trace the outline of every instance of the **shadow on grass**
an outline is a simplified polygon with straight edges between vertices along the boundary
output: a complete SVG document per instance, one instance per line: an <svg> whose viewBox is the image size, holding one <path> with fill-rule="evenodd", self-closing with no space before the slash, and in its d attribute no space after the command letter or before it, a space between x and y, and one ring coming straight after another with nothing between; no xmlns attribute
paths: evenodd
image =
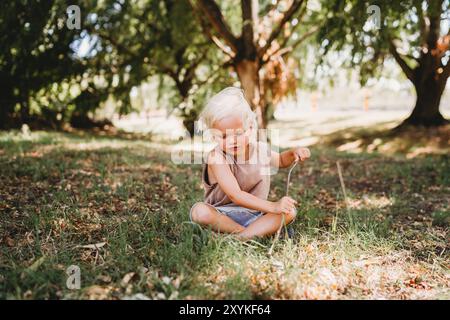
<svg viewBox="0 0 450 320"><path fill-rule="evenodd" d="M387 156L377 152L356 154L324 148L313 148L313 161L304 164L292 179L291 193L301 204L301 214L294 226L296 237L292 242L282 241L276 248L274 256L267 256L270 239L261 240L253 247L248 247L222 237L216 237L188 222L188 213L191 205L202 198L199 166L177 166L170 161L170 155L157 149L136 144L131 140L119 148L101 147L91 150L65 149L66 144L85 143L89 138L68 134L43 133L30 143L16 136L2 137L2 145L10 151L0 154L1 202L0 230L2 235L0 249L1 268L0 297L33 298L118 298L135 293L143 293L150 297L171 298L200 297L247 298L270 298L290 291L276 286L276 282L285 279L270 264L274 258L287 260L297 268L316 269L316 262L294 260L312 243L331 252L338 240L348 243L335 252L351 259L350 250L370 254L379 242L392 251L397 250L397 234L408 236L413 241L400 244L412 249L418 240L421 244L419 259L425 259L424 253L435 254L442 245L442 234L448 226L428 227L434 218L442 225L446 208L444 204L450 179L448 156L407 159ZM83 283L80 292L66 289L66 268L73 264L81 266ZM345 209L335 163L341 161L351 208L347 213ZM284 194L285 174L281 173L273 178L271 199L276 200ZM22 149L33 148L36 154L19 152L17 146L23 145ZM59 146L45 152L39 150L51 144ZM266 279L259 276L255 270L271 275ZM294 292L285 295L292 297L302 296ZM321 248L314 257L319 261ZM102 137L107 143L111 138Z"/></svg>
<svg viewBox="0 0 450 320"><path fill-rule="evenodd" d="M362 152L378 152L390 154L403 154L413 156L424 154L448 154L450 151L450 125L432 128L418 127L405 127L400 130L394 130L392 123L385 123L384 125L380 125L369 127L353 128L349 128L337 131L322 137L320 143L333 147L340 151L359 153Z"/></svg>

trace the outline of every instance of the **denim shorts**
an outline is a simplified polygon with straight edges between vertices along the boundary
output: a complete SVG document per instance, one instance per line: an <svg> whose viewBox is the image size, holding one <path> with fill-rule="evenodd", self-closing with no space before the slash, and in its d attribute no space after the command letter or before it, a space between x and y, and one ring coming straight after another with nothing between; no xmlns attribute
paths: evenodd
<svg viewBox="0 0 450 320"><path fill-rule="evenodd" d="M249 209L244 207L238 206L233 203L215 207L206 203L205 204L210 206L217 210L221 214L223 214L229 217L234 221L244 227L248 226L257 219L264 215L260 211ZM192 222L192 209L195 205L199 203L203 203L204 202L196 202L191 208L189 216Z"/></svg>

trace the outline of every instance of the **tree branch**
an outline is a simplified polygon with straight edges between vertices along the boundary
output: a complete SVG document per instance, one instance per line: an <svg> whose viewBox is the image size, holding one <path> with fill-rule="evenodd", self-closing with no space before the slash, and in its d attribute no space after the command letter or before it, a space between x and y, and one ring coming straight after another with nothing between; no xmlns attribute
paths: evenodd
<svg viewBox="0 0 450 320"><path fill-rule="evenodd" d="M282 30L284 26L300 8L304 2L304 0L293 0L293 2L289 9L287 10L283 16L283 17L280 22L272 31L265 45L260 49L258 53L261 58L266 52L271 45L273 41L274 40L278 37Z"/></svg>
<svg viewBox="0 0 450 320"><path fill-rule="evenodd" d="M320 28L321 27L318 26L314 27L304 34L291 45L292 48L294 49L300 44L306 40L308 38L318 31Z"/></svg>
<svg viewBox="0 0 450 320"><path fill-rule="evenodd" d="M83 28L91 34L89 35L97 35L100 39L105 40L106 40L117 49L127 54L132 57L136 56L134 52L133 52L127 47L118 42L112 37L109 34L101 32L100 30L95 30L92 25L88 25Z"/></svg>
<svg viewBox="0 0 450 320"><path fill-rule="evenodd" d="M211 41L221 50L227 55L231 58L234 58L235 54L228 46L228 48L215 36L210 32L210 27L207 22L201 17L199 13L194 6L191 0L190 2L191 6L193 10L195 16L199 22L202 30L206 36Z"/></svg>
<svg viewBox="0 0 450 320"><path fill-rule="evenodd" d="M243 22L242 27L242 38L245 52L246 50L245 57L255 53L254 38L254 24L256 23L257 13L256 11L257 7L257 3L255 3L255 0L241 0L242 18Z"/></svg>
<svg viewBox="0 0 450 320"><path fill-rule="evenodd" d="M440 18L442 11L442 0L435 0L431 2L428 0L428 5L429 7L427 11L429 12L428 16L429 22L428 30L426 40L426 52L422 52L420 60L420 67L422 71L419 81L423 82L433 72L435 72L440 64L440 57L438 56L437 43L439 38L440 30Z"/></svg>
<svg viewBox="0 0 450 320"><path fill-rule="evenodd" d="M401 68L404 73L409 80L414 83L415 79L414 78L414 74L413 70L406 62L401 56L398 52L397 49L391 39L389 45L389 50L392 55Z"/></svg>
<svg viewBox="0 0 450 320"><path fill-rule="evenodd" d="M289 52L290 52L294 51L296 47L302 43L308 38L318 31L321 28L318 26L311 28L308 32L305 33L290 46L286 48L286 43L288 42L289 38L285 38L283 42L278 49L271 54L265 59L261 61L262 65L263 65L269 61L272 56L277 55L277 54L282 56Z"/></svg>
<svg viewBox="0 0 450 320"><path fill-rule="evenodd" d="M430 11L429 16L430 23L429 26L429 31L427 37L427 41L428 50L430 51L436 48L438 37L439 39L440 27L440 18L442 11L442 0L433 0L432 2L428 1L429 11Z"/></svg>
<svg viewBox="0 0 450 320"><path fill-rule="evenodd" d="M225 21L219 7L214 0L197 0L198 7L204 14L218 34L222 37L225 42L232 50L235 54L238 50L238 41L236 37L232 34L231 30ZM195 8L194 4L192 8Z"/></svg>
<svg viewBox="0 0 450 320"><path fill-rule="evenodd" d="M203 62L207 55L208 51L206 48L194 61L193 61L191 65L189 65L186 69L185 78L189 79L193 79L195 75L195 72L198 66Z"/></svg>
<svg viewBox="0 0 450 320"><path fill-rule="evenodd" d="M298 23L294 28L293 27L289 36L284 37L283 42L282 42L279 49L277 49L277 51L281 49L280 48L284 48L289 40L290 40L292 34L296 32L297 26L300 26L300 23L302 18L306 12L306 6L307 5L303 6L297 18L298 22Z"/></svg>
<svg viewBox="0 0 450 320"><path fill-rule="evenodd" d="M230 57L233 58L235 57L235 53L230 49L225 46L216 36L211 35L210 39L215 43L218 48L219 48L226 54Z"/></svg>
<svg viewBox="0 0 450 320"><path fill-rule="evenodd" d="M164 65L161 65L157 67L161 72L162 73L166 74L170 77L175 81L179 80L178 79L177 74L174 70L169 67Z"/></svg>

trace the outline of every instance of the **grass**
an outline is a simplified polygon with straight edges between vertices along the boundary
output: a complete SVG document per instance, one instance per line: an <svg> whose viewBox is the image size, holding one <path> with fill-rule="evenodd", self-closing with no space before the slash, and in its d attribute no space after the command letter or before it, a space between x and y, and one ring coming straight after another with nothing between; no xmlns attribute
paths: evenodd
<svg viewBox="0 0 450 320"><path fill-rule="evenodd" d="M2 132L0 136L0 299L117 299L134 297L139 293L154 299L359 299L379 298L404 299L450 299L448 231L449 226L450 168L448 153L419 153L409 157L407 152L389 154L384 148L337 151L337 140L311 147L313 159L293 172L290 194L301 203L299 216L294 225L295 238L276 242L274 253L268 254L273 240L269 238L242 244L225 235L218 236L187 221L189 209L193 203L202 199L199 165L174 165L167 150L148 140L85 134L45 132ZM81 271L81 289L68 290L66 269L73 264L79 266ZM284 194L286 172L282 171L273 178L270 199L275 200ZM335 161L341 162L348 200L345 206Z"/></svg>

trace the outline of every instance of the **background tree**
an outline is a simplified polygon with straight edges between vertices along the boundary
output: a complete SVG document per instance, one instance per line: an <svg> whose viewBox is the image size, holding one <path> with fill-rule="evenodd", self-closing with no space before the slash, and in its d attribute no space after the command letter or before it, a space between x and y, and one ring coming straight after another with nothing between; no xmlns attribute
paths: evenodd
<svg viewBox="0 0 450 320"><path fill-rule="evenodd" d="M75 127L87 128L95 124L90 117L109 98L113 98L117 113L125 114L131 111L130 91L145 82L159 77L160 91L169 92L171 107L181 117L186 128L193 134L194 122L206 96L213 90L219 89L218 84L229 85L234 81L221 66L225 58L203 34L187 0L155 0L136 2L109 0L98 2L76 1L81 8L81 30L70 30L66 25L68 1L41 2L25 1L3 2L0 15L1 41L9 45L0 47L0 81L3 88L0 95L2 127L15 126L32 121L58 128L68 121Z"/></svg>
<svg viewBox="0 0 450 320"><path fill-rule="evenodd" d="M83 37L93 38L92 48L97 48L95 55L86 58L90 72L88 76L92 83L99 74L104 81L104 86L93 91L96 96L103 100L112 95L120 104L119 112L126 113L130 111L130 90L154 76L159 76L160 92L170 90L175 93L171 95L172 108L182 117L183 123L192 135L194 128L194 124L202 105L202 99L206 94L202 87L224 79L224 71L218 67L223 58L214 46L204 37L187 0L163 0L138 3L113 1L104 1L98 4L85 27L86 33ZM90 99L92 107L100 101ZM80 104L88 99L80 99ZM80 108L76 110L90 110ZM107 96L101 93L108 92Z"/></svg>
<svg viewBox="0 0 450 320"><path fill-rule="evenodd" d="M332 49L341 50L348 47L352 50L348 60L350 66L360 66L362 84L371 77L379 74L386 56L393 57L407 78L414 86L417 97L414 109L402 125L423 125L427 126L440 125L447 122L439 111L440 101L450 73L450 2L442 0L429 0L373 1L369 2L357 1L332 0L322 2L324 15L328 18L328 23L322 27L319 36L325 53ZM368 5L376 5L380 8L381 18L381 29L370 27Z"/></svg>
<svg viewBox="0 0 450 320"><path fill-rule="evenodd" d="M31 110L32 97L42 90L47 91L51 89L51 85L83 73L84 67L80 62L73 59L73 51L70 46L78 31L68 29L65 24L66 9L70 4L66 1L2 1L0 5L0 50L0 127L6 128L30 121L32 113L46 112L48 117L55 116L48 105L42 104L35 110Z"/></svg>
<svg viewBox="0 0 450 320"><path fill-rule="evenodd" d="M205 34L228 56L229 62L236 72L248 100L257 114L260 127L266 127L270 115L268 106L271 98L276 99L289 93L295 92L295 83L292 79L291 71L285 60L294 49L316 30L312 23L313 19L303 20L304 17L309 17L313 15L307 14L307 0L270 1L240 0L240 14L232 7L233 16L240 16L239 20L234 19L232 24L226 21L225 15L227 6L235 5L236 3L225 2L217 3L213 0L191 0L192 7L201 23ZM291 36L295 33L304 34L295 39ZM234 29L238 29L239 36ZM290 67L296 68L293 63Z"/></svg>

